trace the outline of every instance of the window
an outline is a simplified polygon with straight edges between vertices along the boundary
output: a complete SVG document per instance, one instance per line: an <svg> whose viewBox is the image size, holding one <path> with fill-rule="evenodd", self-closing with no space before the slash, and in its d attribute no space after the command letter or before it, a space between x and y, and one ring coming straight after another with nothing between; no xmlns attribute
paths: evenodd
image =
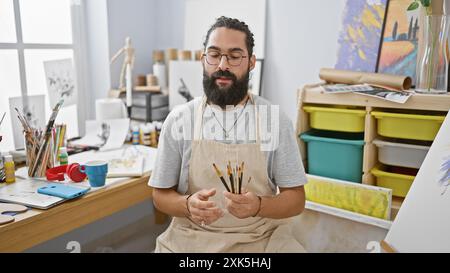
<svg viewBox="0 0 450 273"><path fill-rule="evenodd" d="M45 123L49 117L51 110L47 96L47 89L43 61L70 58L76 63L75 57L76 44L72 37L74 37L73 32L77 31L72 24L74 11L72 2L79 3L79 1L67 0L0 0L0 119L6 111L5 118L0 126L0 135L4 138L0 143L0 151L4 152L23 147L23 140L19 139L14 144L12 123L17 121L15 115L11 116L9 105L9 98L30 95L46 94ZM61 115L66 117L68 111L77 116L76 108L62 108Z"/></svg>

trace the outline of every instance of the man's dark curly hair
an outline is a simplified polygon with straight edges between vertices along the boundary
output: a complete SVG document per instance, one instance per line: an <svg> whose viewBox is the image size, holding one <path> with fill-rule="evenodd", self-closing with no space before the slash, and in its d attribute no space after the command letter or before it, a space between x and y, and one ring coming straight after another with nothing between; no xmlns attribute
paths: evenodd
<svg viewBox="0 0 450 273"><path fill-rule="evenodd" d="M215 23L211 26L207 33L206 38L204 42L204 48L206 49L207 44L211 33L217 28L224 27L226 28L240 31L246 34L246 44L249 56L252 56L253 54L254 41L253 34L250 30L248 26L245 22L240 21L237 19L222 16L218 18L217 18Z"/></svg>

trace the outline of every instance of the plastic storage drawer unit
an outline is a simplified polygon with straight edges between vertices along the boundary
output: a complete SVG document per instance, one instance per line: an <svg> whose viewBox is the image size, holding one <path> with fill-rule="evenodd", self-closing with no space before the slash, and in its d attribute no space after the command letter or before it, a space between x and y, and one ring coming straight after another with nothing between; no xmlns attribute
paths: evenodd
<svg viewBox="0 0 450 273"><path fill-rule="evenodd" d="M354 182L361 183L362 177L363 145L364 147L363 134L346 133L312 130L299 136L307 145L308 171L309 174L333 178Z"/></svg>
<svg viewBox="0 0 450 273"><path fill-rule="evenodd" d="M423 115L413 114L391 113L374 111L370 113L377 119L378 134L382 136L397 138L433 141L442 124L446 116L436 115Z"/></svg>
<svg viewBox="0 0 450 273"><path fill-rule="evenodd" d="M406 196L415 178L415 175L411 175L398 173L391 171L388 166L378 165L372 169L371 172L376 178L376 185L380 187L389 188L393 190L392 194L393 196L404 197Z"/></svg>
<svg viewBox="0 0 450 273"><path fill-rule="evenodd" d="M423 162L428 151L430 147L428 146L416 145L384 141L376 139L372 142L378 147L378 158L379 162L389 165L411 168L419 169Z"/></svg>
<svg viewBox="0 0 450 273"><path fill-rule="evenodd" d="M334 131L349 132L364 132L364 124L366 112L363 110L361 110L342 108L324 107L308 106L304 106L303 109L306 112L310 114L310 126L315 129L328 130Z"/></svg>

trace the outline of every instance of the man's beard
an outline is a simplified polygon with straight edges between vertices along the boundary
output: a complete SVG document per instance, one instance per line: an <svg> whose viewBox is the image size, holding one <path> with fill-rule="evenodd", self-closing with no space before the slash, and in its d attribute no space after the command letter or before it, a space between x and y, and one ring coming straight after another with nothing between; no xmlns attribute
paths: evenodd
<svg viewBox="0 0 450 273"><path fill-rule="evenodd" d="M204 71L203 76L203 83L204 91L206 95L208 102L212 103L219 106L223 109L228 105L232 105L234 106L241 102L244 99L248 92L249 78L249 69L246 73L241 79L237 79L237 78L232 72L219 70L210 76L207 75L206 71ZM221 77L226 77L232 80L232 84L228 87L224 88L220 88L216 83L216 80Z"/></svg>

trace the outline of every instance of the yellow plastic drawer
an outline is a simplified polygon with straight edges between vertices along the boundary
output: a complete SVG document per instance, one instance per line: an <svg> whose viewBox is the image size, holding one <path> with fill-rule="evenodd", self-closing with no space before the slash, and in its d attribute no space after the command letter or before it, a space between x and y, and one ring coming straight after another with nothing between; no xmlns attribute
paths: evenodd
<svg viewBox="0 0 450 273"><path fill-rule="evenodd" d="M415 176L396 173L386 171L381 165L377 165L377 166L373 168L370 172L376 177L376 185L380 187L392 189L392 196L404 197L406 196L415 178Z"/></svg>
<svg viewBox="0 0 450 273"><path fill-rule="evenodd" d="M374 111L370 113L377 119L378 134L382 136L389 137L407 139L411 139L429 141L433 141L441 126L446 116L436 115L423 115L413 114L391 113Z"/></svg>
<svg viewBox="0 0 450 273"><path fill-rule="evenodd" d="M324 107L310 106L303 106L304 111L310 114L310 126L315 129L328 130L346 132L364 132L364 125L366 112L363 110L350 109L342 108Z"/></svg>

